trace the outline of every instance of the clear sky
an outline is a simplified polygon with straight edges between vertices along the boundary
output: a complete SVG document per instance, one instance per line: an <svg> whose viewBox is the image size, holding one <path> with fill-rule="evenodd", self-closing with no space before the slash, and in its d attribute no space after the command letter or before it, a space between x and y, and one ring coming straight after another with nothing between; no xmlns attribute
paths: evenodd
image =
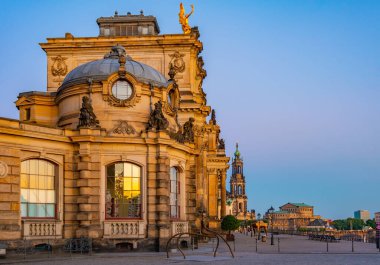
<svg viewBox="0 0 380 265"><path fill-rule="evenodd" d="M185 0L185 7L189 12L191 3L195 4L195 11L190 20L190 25L199 27L204 47L202 54L208 74L204 84L209 104L216 109L217 119L222 129L222 137L226 139L227 154L233 156L235 142L239 142L240 150L244 159L250 208L262 213L272 205L276 208L288 202L302 202L314 205L316 213L328 218L343 218L351 216L356 209L368 209L372 213L380 210L380 27L380 1L350 0L335 1L331 0L257 1ZM156 15L162 33L181 33L181 28L178 22L179 0L128 0L118 1L102 0L28 1L2 0L0 11L1 22L0 117L18 118L14 102L20 92L35 90L46 91L46 58L38 43L44 42L47 37L63 37L66 31L76 36L98 36L97 17L113 15L115 10L124 15L129 11L136 15L143 8L145 15Z"/></svg>

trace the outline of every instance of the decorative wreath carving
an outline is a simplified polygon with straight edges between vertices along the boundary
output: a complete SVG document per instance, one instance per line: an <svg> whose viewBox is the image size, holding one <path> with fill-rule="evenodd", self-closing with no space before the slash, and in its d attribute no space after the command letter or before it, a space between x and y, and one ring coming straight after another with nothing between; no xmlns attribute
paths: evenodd
<svg viewBox="0 0 380 265"><path fill-rule="evenodd" d="M172 58L170 62L169 61L169 66L172 65L176 73L180 73L184 72L185 68L185 63L183 59L183 57L186 55L182 54L181 54L177 51L173 52L175 53L168 55Z"/></svg>
<svg viewBox="0 0 380 265"><path fill-rule="evenodd" d="M67 74L68 68L65 62L66 59L67 61L67 58L60 55L56 57L52 57L53 63L51 67L51 72L53 76L64 76Z"/></svg>
<svg viewBox="0 0 380 265"><path fill-rule="evenodd" d="M0 178L6 177L8 173L8 167L6 163L2 161L0 161Z"/></svg>

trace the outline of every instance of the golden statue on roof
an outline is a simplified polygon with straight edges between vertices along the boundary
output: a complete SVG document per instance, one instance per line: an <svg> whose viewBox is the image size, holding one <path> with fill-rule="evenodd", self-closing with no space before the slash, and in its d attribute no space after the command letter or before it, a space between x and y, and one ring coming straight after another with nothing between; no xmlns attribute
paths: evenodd
<svg viewBox="0 0 380 265"><path fill-rule="evenodd" d="M185 10L183 4L184 3L180 3L179 21L179 22L182 26L182 29L184 34L188 34L191 33L191 27L189 26L188 19L192 14L194 11L194 5L191 5L192 10L191 11L189 14L185 15Z"/></svg>

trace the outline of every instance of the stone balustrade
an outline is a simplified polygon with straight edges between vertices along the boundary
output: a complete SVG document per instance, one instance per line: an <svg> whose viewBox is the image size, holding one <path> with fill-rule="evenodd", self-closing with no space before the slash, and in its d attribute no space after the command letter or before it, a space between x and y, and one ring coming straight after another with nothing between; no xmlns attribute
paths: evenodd
<svg viewBox="0 0 380 265"><path fill-rule="evenodd" d="M171 223L172 227L172 235L174 235L180 233L185 233L189 232L188 222L182 221L175 221Z"/></svg>
<svg viewBox="0 0 380 265"><path fill-rule="evenodd" d="M40 220L34 220L32 221L23 221L23 237L26 239L55 239L62 238L62 224L60 221Z"/></svg>
<svg viewBox="0 0 380 265"><path fill-rule="evenodd" d="M135 221L105 221L104 224L104 238L144 238L145 236L145 228L146 224L142 221L137 220Z"/></svg>

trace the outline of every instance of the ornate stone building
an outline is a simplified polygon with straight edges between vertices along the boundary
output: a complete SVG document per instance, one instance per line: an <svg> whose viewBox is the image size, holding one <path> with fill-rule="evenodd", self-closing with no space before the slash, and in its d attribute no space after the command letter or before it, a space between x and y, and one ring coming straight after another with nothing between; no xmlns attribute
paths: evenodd
<svg viewBox="0 0 380 265"><path fill-rule="evenodd" d="M242 220L250 220L255 219L255 213L252 209L249 213L247 207L248 198L246 194L246 182L244 172L244 165L243 160L240 156L240 152L238 149L238 144L236 144L236 150L234 154L234 158L232 164L232 174L230 180L230 190L227 194L227 198L226 213L229 214L234 215L237 219Z"/></svg>
<svg viewBox="0 0 380 265"><path fill-rule="evenodd" d="M136 15L119 15L115 12L115 16L98 19L100 34L95 37L75 37L67 32L64 38L48 38L46 42L40 44L47 57L47 91L32 91L19 94L16 104L20 114L19 121L0 117L0 240L28 240L63 239L84 236L93 238L93 242L101 244L123 242L131 242L136 247L150 246L163 247L170 236L180 231L195 231L199 228L202 212L207 214L209 227L218 228L220 217L225 216L226 186L226 175L229 159L225 154L224 141L219 138L220 128L215 118L215 111L210 119L211 107L207 105L202 83L206 75L200 54L203 48L198 29L192 28L190 34L176 34L160 35L156 18L152 16Z"/></svg>
<svg viewBox="0 0 380 265"><path fill-rule="evenodd" d="M274 211L274 208L272 207L267 211L264 217L266 219L269 221L269 225L275 230L292 230L294 231L301 227L305 227L309 225L313 221L322 218L318 215L314 215L314 207L303 203L288 203L282 206L281 206L279 211Z"/></svg>

